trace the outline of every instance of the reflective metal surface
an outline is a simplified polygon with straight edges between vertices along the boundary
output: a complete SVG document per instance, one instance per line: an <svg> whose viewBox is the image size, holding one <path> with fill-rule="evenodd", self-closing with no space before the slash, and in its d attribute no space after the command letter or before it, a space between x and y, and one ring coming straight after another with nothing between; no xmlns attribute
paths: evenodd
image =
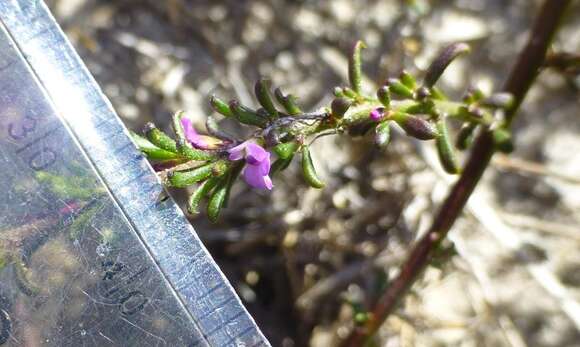
<svg viewBox="0 0 580 347"><path fill-rule="evenodd" d="M0 5L0 188L3 197L0 201L0 346L265 346L269 345L221 272L173 201L165 198L164 191L146 161L130 141L122 124L40 0L1 0Z"/></svg>

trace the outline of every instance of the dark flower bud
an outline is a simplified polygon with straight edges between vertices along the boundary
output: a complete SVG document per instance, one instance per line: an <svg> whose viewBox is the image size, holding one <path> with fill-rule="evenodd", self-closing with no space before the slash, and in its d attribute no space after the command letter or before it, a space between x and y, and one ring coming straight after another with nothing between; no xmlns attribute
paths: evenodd
<svg viewBox="0 0 580 347"><path fill-rule="evenodd" d="M450 45L443 49L437 57L431 64L428 68L425 75L423 83L426 87L430 88L434 86L445 70L453 60L462 54L468 53L470 51L470 47L464 43L455 43Z"/></svg>
<svg viewBox="0 0 580 347"><path fill-rule="evenodd" d="M344 98L336 98L332 101L331 106L331 108L332 116L339 119L343 117L352 104L352 101L348 99Z"/></svg>
<svg viewBox="0 0 580 347"><path fill-rule="evenodd" d="M397 113L392 116L392 118L408 135L416 138L422 140L428 140L436 138L439 135L435 127L428 121L417 116L403 113Z"/></svg>
<svg viewBox="0 0 580 347"><path fill-rule="evenodd" d="M378 99L387 109L390 108L390 104L391 100L390 93L388 86L381 86L377 91L377 97Z"/></svg>
<svg viewBox="0 0 580 347"><path fill-rule="evenodd" d="M431 93L428 88L427 88L423 86L417 89L416 94L417 99L422 100L432 95L431 94Z"/></svg>

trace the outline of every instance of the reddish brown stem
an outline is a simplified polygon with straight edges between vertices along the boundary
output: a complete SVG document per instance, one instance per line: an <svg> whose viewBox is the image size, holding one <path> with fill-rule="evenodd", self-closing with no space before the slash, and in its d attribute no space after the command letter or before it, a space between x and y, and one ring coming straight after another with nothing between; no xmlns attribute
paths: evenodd
<svg viewBox="0 0 580 347"><path fill-rule="evenodd" d="M430 229L415 245L403 266L399 275L380 298L372 311L372 318L362 327L355 329L342 345L350 347L362 346L369 338L373 336L414 282L429 263L433 252L444 238L460 214L483 174L491 159L494 152L494 145L490 132L483 132L476 140L465 168L462 174L451 190L439 211ZM526 46L522 51L504 86L504 91L514 95L514 104L506 113L506 124L511 124L516 112L537 75L544 61L548 47L571 0L545 0L532 30Z"/></svg>

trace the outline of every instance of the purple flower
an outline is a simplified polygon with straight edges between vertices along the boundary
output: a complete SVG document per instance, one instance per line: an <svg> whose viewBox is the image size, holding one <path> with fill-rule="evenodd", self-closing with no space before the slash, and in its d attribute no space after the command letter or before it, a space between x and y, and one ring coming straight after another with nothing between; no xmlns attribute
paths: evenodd
<svg viewBox="0 0 580 347"><path fill-rule="evenodd" d="M271 178L268 176L270 169L270 153L259 145L251 141L246 141L228 150L229 155L228 159L233 161L245 159L246 163L243 173L245 181L251 186L255 188L271 190L273 186Z"/></svg>
<svg viewBox="0 0 580 347"><path fill-rule="evenodd" d="M375 121L380 121L384 116L384 109L383 107L379 107L372 110L369 115L372 120Z"/></svg>
<svg viewBox="0 0 580 347"><path fill-rule="evenodd" d="M181 118L181 124L183 128L184 134L186 138L195 148L202 149L214 149L218 148L223 145L223 141L214 137L203 135L198 134L193 126L192 121L188 118Z"/></svg>

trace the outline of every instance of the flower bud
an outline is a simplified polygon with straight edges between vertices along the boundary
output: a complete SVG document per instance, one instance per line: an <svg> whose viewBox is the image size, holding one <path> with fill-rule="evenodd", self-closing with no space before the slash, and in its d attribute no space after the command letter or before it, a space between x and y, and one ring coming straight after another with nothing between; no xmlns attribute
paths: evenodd
<svg viewBox="0 0 580 347"><path fill-rule="evenodd" d="M369 115L370 119L377 122L384 118L384 109L383 107L379 107L372 110Z"/></svg>
<svg viewBox="0 0 580 347"><path fill-rule="evenodd" d="M261 79L256 82L254 90L255 90L255 94L260 104L267 112L270 118L278 118L278 112L275 107L270 93L270 81L266 79Z"/></svg>
<svg viewBox="0 0 580 347"><path fill-rule="evenodd" d="M348 99L344 98L336 98L332 101L331 106L331 108L332 116L339 119L344 117L345 114L352 104L352 101Z"/></svg>
<svg viewBox="0 0 580 347"><path fill-rule="evenodd" d="M431 63L426 72L423 83L426 87L430 88L434 86L445 70L453 60L462 54L468 53L470 51L470 47L464 43L455 43L448 46L442 50L435 60Z"/></svg>
<svg viewBox="0 0 580 347"><path fill-rule="evenodd" d="M421 118L417 116L412 115L403 113L395 113L392 117L397 123L408 135L416 138L422 140L428 140L436 138L439 135L435 127L428 121Z"/></svg>
<svg viewBox="0 0 580 347"><path fill-rule="evenodd" d="M367 46L361 41L357 41L354 47L351 55L349 60L348 69L348 75L351 87L355 94L359 95L361 92L362 81L361 60L361 50Z"/></svg>
<svg viewBox="0 0 580 347"><path fill-rule="evenodd" d="M234 116L232 111L226 102L220 99L214 95L213 94L210 98L210 104L213 109L217 112L221 114L226 117L230 117Z"/></svg>
<svg viewBox="0 0 580 347"><path fill-rule="evenodd" d="M380 102L388 109L390 108L390 104L391 100L389 88L386 86L381 86L377 91L377 96Z"/></svg>

